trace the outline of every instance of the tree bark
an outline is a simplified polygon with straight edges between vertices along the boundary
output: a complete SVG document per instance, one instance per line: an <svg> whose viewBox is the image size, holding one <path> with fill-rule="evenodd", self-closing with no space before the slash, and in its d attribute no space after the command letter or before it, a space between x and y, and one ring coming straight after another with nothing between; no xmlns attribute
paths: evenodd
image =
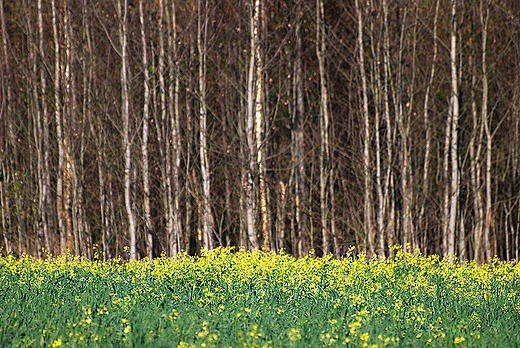
<svg viewBox="0 0 520 348"><path fill-rule="evenodd" d="M213 250L213 244L214 221L211 209L211 187L210 168L207 139L208 135L207 124L206 85L206 58L207 40L208 8L207 0L199 0L198 5L198 28L197 41L199 57L199 96L200 100L199 111L200 141L199 145L203 193L203 207L202 211L203 233L204 250ZM201 8L204 2L204 10ZM204 19L201 12L204 12Z"/></svg>
<svg viewBox="0 0 520 348"><path fill-rule="evenodd" d="M428 224L423 225L423 220L426 209L427 198L429 197L430 177L430 163L432 138L429 111L429 100L434 81L438 48L437 24L438 22L439 8L440 0L436 0L433 32L433 50L431 67L428 84L427 83L424 99L423 113L424 125L425 143L423 169L422 184L422 191L421 204L418 221L418 226L423 232L423 241L422 246L423 254L427 254L427 238Z"/></svg>
<svg viewBox="0 0 520 348"><path fill-rule="evenodd" d="M61 103L61 72L60 47L60 41L58 21L58 9L54 0L51 1L52 6L53 28L55 53L54 68L54 103L56 126L56 139L58 147L58 168L56 190L56 200L58 216L58 231L60 238L60 254L65 256L67 249L67 236L68 232L67 228L68 214L64 204L65 158L63 131Z"/></svg>
<svg viewBox="0 0 520 348"><path fill-rule="evenodd" d="M143 111L142 134L142 143L141 147L142 157L143 193L144 193L143 199L145 230L147 253L149 260L152 261L154 253L153 250L153 240L150 201L150 184L149 171L148 148L149 125L150 83L147 42L145 30L145 21L143 0L139 0L139 11L141 27L141 38L143 50L142 58L143 62L144 81L143 82L144 92Z"/></svg>
<svg viewBox="0 0 520 348"><path fill-rule="evenodd" d="M2 63L3 67L0 71L2 72L0 80L2 91L2 100L0 107L6 110L6 113L0 112L0 157L1 161L0 172L0 203L1 205L0 212L2 216L2 232L7 254L12 252L12 248L10 219L9 198L6 194L6 185L8 170L6 163L7 158L4 155L7 147L4 130L10 122L4 115L11 115L11 86L6 79L10 68L9 63L8 36L4 12L4 1L0 0L0 27L2 38Z"/></svg>
<svg viewBox="0 0 520 348"><path fill-rule="evenodd" d="M246 195L246 205L247 227L249 242L249 247L251 251L257 250L259 246L256 234L256 200L255 183L258 173L256 154L255 129L255 114L253 110L254 104L254 75L256 64L256 42L258 39L258 33L255 24L258 19L259 14L257 14L256 7L252 0L251 1L250 26L250 58L247 84L247 111L246 134L247 144L249 152L249 166L247 174Z"/></svg>
<svg viewBox="0 0 520 348"><path fill-rule="evenodd" d="M130 98L129 94L128 69L127 45L128 37L127 23L128 7L127 0L123 0L123 4L118 0L117 7L120 34L121 54L121 88L122 108L121 113L123 120L123 146L125 154L124 181L124 190L125 204L128 221L128 229L130 240L130 260L137 260L136 222L132 206L132 196L131 177L132 163L131 158L132 143L130 135L130 112L129 108Z"/></svg>
<svg viewBox="0 0 520 348"><path fill-rule="evenodd" d="M169 77L170 81L169 94L170 121L172 150L171 154L172 158L173 194L173 224L172 233L170 237L170 248L172 257L176 257L181 251L181 237L182 229L180 211L181 187L180 183L181 149L181 138L179 101L180 85L180 71L177 45L177 19L176 14L175 1L172 1L171 8L171 18L169 10L167 13L169 40L168 39L169 53Z"/></svg>
<svg viewBox="0 0 520 348"><path fill-rule="evenodd" d="M450 33L451 37L450 57L451 75L451 92L449 118L450 118L450 150L451 172L450 193L449 216L448 220L446 252L450 257L455 257L456 224L457 220L458 205L460 190L458 156L458 137L459 105L458 78L457 69L457 8L457 0L451 0L451 18L452 24Z"/></svg>
<svg viewBox="0 0 520 348"><path fill-rule="evenodd" d="M362 101L363 123L363 166L364 188L364 231L367 242L367 252L369 257L375 254L375 232L373 227L372 184L372 177L370 172L371 168L370 145L370 121L368 105L368 94L365 67L364 58L363 29L363 17L362 10L359 4L359 0L355 1L358 24L357 33L360 75L362 87Z"/></svg>
<svg viewBox="0 0 520 348"><path fill-rule="evenodd" d="M323 0L317 0L317 29L316 50L318 61L320 80L320 181L320 198L321 218L323 245L323 254L325 255L331 252L330 247L330 240L329 236L332 235L334 239L334 247L337 248L337 240L333 228L334 224L330 224L331 228L329 230L329 199L332 199L333 194L332 185L332 172L329 137L330 131L329 129L330 119L328 106L329 100L325 68L325 56L326 52L325 31L325 17Z"/></svg>
<svg viewBox="0 0 520 348"><path fill-rule="evenodd" d="M492 199L491 176L492 162L491 164L492 145L493 137L490 126L490 115L488 111L488 95L489 91L488 84L487 61L486 60L489 8L487 5L485 10L484 8L484 0L480 0L480 20L482 28L482 107L481 111L484 130L486 137L486 153L485 176L485 190L486 194L485 199L485 219L483 235L486 260L490 260L496 251L492 248L490 239L494 220L493 213L491 210ZM484 15L484 11L487 13Z"/></svg>

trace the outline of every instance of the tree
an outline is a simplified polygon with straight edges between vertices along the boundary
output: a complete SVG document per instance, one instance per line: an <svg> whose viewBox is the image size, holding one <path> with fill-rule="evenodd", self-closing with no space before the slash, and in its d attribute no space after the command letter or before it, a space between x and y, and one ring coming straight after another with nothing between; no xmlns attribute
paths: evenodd
<svg viewBox="0 0 520 348"><path fill-rule="evenodd" d="M208 138L207 117L206 94L206 77L207 71L206 60L207 54L206 50L207 46L208 7L208 6L207 1L198 0L198 22L197 43L199 58L199 123L200 129L199 133L200 141L199 147L203 192L203 207L202 212L203 232L204 250L213 250L213 242L214 224L213 215L211 209L211 187L210 169L207 139Z"/></svg>

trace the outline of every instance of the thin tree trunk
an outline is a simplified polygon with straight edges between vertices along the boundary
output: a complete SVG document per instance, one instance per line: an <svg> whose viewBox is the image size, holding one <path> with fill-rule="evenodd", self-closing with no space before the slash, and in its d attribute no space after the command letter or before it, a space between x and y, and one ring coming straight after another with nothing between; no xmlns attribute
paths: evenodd
<svg viewBox="0 0 520 348"><path fill-rule="evenodd" d="M254 97L254 75L256 63L256 43L258 34L255 30L255 25L256 7L253 7L253 0L251 0L250 29L250 57L248 77L247 98L247 111L246 134L247 144L249 152L249 166L247 174L246 195L246 205L247 227L250 249L253 251L259 247L258 240L256 234L256 215L255 180L257 176L256 145L254 138L254 126L255 116L253 111Z"/></svg>
<svg viewBox="0 0 520 348"><path fill-rule="evenodd" d="M168 42L169 52L169 74L170 84L169 91L171 134L173 164L172 168L173 186L173 226L172 233L170 237L170 248L172 257L176 257L181 252L181 237L182 229L180 213L180 206L181 190L179 177L181 161L180 116L179 103L180 81L180 73L177 43L177 27L175 1L172 1L171 10L171 21L169 10L167 13L169 38Z"/></svg>
<svg viewBox="0 0 520 348"><path fill-rule="evenodd" d="M384 110L383 115L386 127L387 168L384 182L383 203L383 212L388 215L387 226L385 230L380 232L380 245L384 245L384 235L387 235L387 242L388 246L393 246L395 239L395 212L394 183L393 160L393 144L395 136L395 131L393 131L390 115L389 92L389 87L391 83L389 30L388 19L388 2L384 0L383 5L383 70L384 74L383 93L383 106ZM389 249L390 257L393 253L393 249ZM389 203L391 209L387 212Z"/></svg>
<svg viewBox="0 0 520 348"><path fill-rule="evenodd" d="M4 182L8 181L8 169L6 164L7 160L4 156L7 146L4 134L4 130L10 122L4 115L11 115L11 84L7 82L7 77L9 70L9 52L7 42L7 31L4 12L4 1L0 0L0 27L2 38L2 67L0 79L2 94L2 102L0 102L0 107L6 110L6 112L0 112L0 156L1 160L0 175L0 200L2 220L2 232L7 253L12 253L12 244L10 230L11 229L10 218L9 200L6 194L6 188Z"/></svg>
<svg viewBox="0 0 520 348"><path fill-rule="evenodd" d="M83 109L82 111L83 119L81 143L81 153L80 158L81 168L84 169L84 144L86 137L83 132L86 132L86 124L92 120L92 78L93 73L92 54L92 47L90 35L90 28L88 16L88 0L83 0L82 8L83 22L83 41L86 45L84 52L84 58L82 59L83 81ZM90 226L87 221L85 209L81 209L84 226L85 249L87 258L92 259L95 250L93 244ZM81 190L83 190L83 177L82 180L82 185ZM80 192L81 198L84 192Z"/></svg>
<svg viewBox="0 0 520 348"><path fill-rule="evenodd" d="M147 43L145 31L145 22L143 0L139 0L139 9L141 28L141 36L143 51L142 60L143 58L143 65L144 79L143 83L144 91L143 112L142 133L142 144L141 148L142 156L143 192L144 193L143 202L144 210L145 230L147 253L149 260L152 260L154 254L153 245L153 240L150 201L150 184L149 171L148 148L149 125L150 83L150 79L148 66Z"/></svg>
<svg viewBox="0 0 520 348"><path fill-rule="evenodd" d="M417 67L416 62L417 30L419 22L418 15L419 8L415 3L415 8L412 50L412 75L408 87L408 101L406 105L408 108L407 118L404 122L404 132L403 142L406 146L406 149L403 153L404 157L403 166L403 173L406 173L406 190L403 190L404 198L404 214L403 221L406 233L408 233L413 253L420 247L416 237L412 214L413 196L413 172L411 152L412 146L412 142L410 136L410 130L414 108L415 84L415 79Z"/></svg>
<svg viewBox="0 0 520 348"><path fill-rule="evenodd" d="M60 238L60 254L65 256L67 247L67 242L66 217L67 213L64 208L63 197L64 191L63 187L64 183L64 168L65 158L63 140L63 132L60 100L61 96L61 91L60 87L61 83L60 52L60 42L58 22L58 9L54 0L51 1L52 7L53 27L55 52L54 71L54 89L56 129L56 139L58 146L58 168L56 190L56 201L58 216L58 231Z"/></svg>
<svg viewBox="0 0 520 348"><path fill-rule="evenodd" d="M304 214L306 208L305 175L304 151L303 126L304 109L303 84L302 53L301 22L301 1L297 2L296 14L297 18L295 24L296 54L294 65L294 79L295 107L293 113L293 118L292 137L294 142L293 147L294 175L295 175L294 184L294 189L295 221L297 238L296 247L297 255L302 256L301 247L302 239L307 232L307 220Z"/></svg>
<svg viewBox="0 0 520 348"><path fill-rule="evenodd" d="M485 190L486 194L485 203L485 221L483 235L486 260L490 260L496 251L491 246L490 240L491 230L494 223L493 214L491 210L492 197L491 186L491 169L492 139L492 133L490 127L490 116L488 112L488 86L487 63L486 59L487 43L488 22L489 14L489 7L485 8L486 13L484 17L484 1L480 0L480 20L482 28L482 111L482 120L486 137L486 154L485 177Z"/></svg>
<svg viewBox="0 0 520 348"><path fill-rule="evenodd" d="M64 210L66 213L66 220L65 220L69 238L73 236L74 246L74 255L80 255L83 241L83 229L84 225L83 221L82 202L82 172L81 159L77 162L74 151L78 146L78 142L73 139L79 138L79 151L81 156L83 138L82 121L79 120L74 62L77 55L75 51L72 24L72 13L70 0L64 0L63 30L65 35L65 67L64 71L65 93L65 103L63 123L65 160L64 173Z"/></svg>
<svg viewBox="0 0 520 348"><path fill-rule="evenodd" d="M23 3L27 28L27 48L30 62L32 63L32 71L28 70L27 74L28 86L28 94L33 96L28 105L28 113L33 117L33 132L35 151L37 159L36 162L36 170L32 170L36 175L37 181L38 205L36 209L37 215L35 223L36 236L35 237L36 257L41 259L43 255L42 244L44 236L45 209L43 191L43 162L44 158L42 137L43 139L42 118L42 112L40 106L40 93L38 79L37 48L36 43L33 38L33 30L30 18L30 13Z"/></svg>
<svg viewBox="0 0 520 348"><path fill-rule="evenodd" d="M330 242L329 235L335 236L329 228L329 207L327 193L333 194L329 187L329 193L326 185L331 185L332 175L331 161L330 157L329 130L329 126L330 120L328 106L328 91L325 70L325 59L326 49L324 21L325 19L323 0L317 0L317 29L316 52L318 57L320 81L320 136L321 140L320 145L320 196L321 218L323 241L323 253L327 255L330 251ZM337 240L335 239L335 245L337 248Z"/></svg>
<svg viewBox="0 0 520 348"><path fill-rule="evenodd" d="M263 239L263 246L265 250L269 251L271 245L268 225L267 192L265 174L265 155L264 157L265 146L263 146L264 128L263 92L264 87L263 78L263 57L262 46L260 41L261 23L261 16L263 9L262 0L255 0L254 28L255 44L256 68L256 76L255 83L256 87L255 108L255 129L256 151L256 166L258 169L259 194L260 204L261 228Z"/></svg>
<svg viewBox="0 0 520 348"><path fill-rule="evenodd" d="M43 122L43 177L42 194L45 207L49 204L50 200L49 194L50 186L50 153L49 146L50 148L49 135L49 116L47 108L46 89L47 83L45 69L40 67L41 99ZM45 57L43 31L42 6L42 0L38 0L38 15L39 37L39 50L41 59L44 60ZM48 253L52 253L51 245L51 241L49 229L49 221L48 214L46 211L43 215L44 220L43 222L43 226L45 242L45 246Z"/></svg>
<svg viewBox="0 0 520 348"><path fill-rule="evenodd" d="M425 256L427 251L427 246L426 244L428 240L427 236L428 226L423 224L423 218L426 210L426 202L429 195L430 180L430 173L429 171L430 167L431 145L432 139L429 112L429 101L431 90L433 86L435 73L438 49L437 40L438 42L437 32L437 28L440 0L436 0L433 34L433 51L431 69L428 83L426 87L423 113L425 136L424 162L423 166L422 189L422 195L421 204L418 221L418 227L423 230L424 238L422 249Z"/></svg>
<svg viewBox="0 0 520 348"><path fill-rule="evenodd" d="M368 105L368 96L364 57L363 32L363 14L359 4L359 0L355 0L355 4L358 22L358 31L359 65L362 86L363 110L363 122L364 126L363 141L364 192L364 230L367 241L368 253L370 257L375 254L375 232L373 227L372 196L371 164L370 149L370 123Z"/></svg>
<svg viewBox="0 0 520 348"><path fill-rule="evenodd" d="M166 66L165 55L166 57L164 38L165 10L163 0L159 0L159 69L158 73L159 83L160 105L160 124L158 121L156 126L160 126L162 133L160 137L163 141L160 145L161 149L162 167L162 177L163 197L165 213L167 237L169 241L173 233L174 217L173 219L174 212L171 179L171 153L169 125L168 116L166 83L165 78L166 71L165 64ZM173 256L173 250L169 250L170 256Z"/></svg>
<svg viewBox="0 0 520 348"><path fill-rule="evenodd" d="M214 220L211 212L210 198L211 192L210 185L211 181L210 174L209 159L207 139L208 135L207 122L206 89L206 59L207 55L206 50L208 14L207 1L199 0L198 5L198 28L197 41L199 57L199 92L200 104L199 108L200 136L200 141L199 145L203 193L203 207L202 212L204 250L213 250L213 245ZM202 18L202 3L204 3L204 21ZM201 39L204 35L204 40Z"/></svg>
<svg viewBox="0 0 520 348"><path fill-rule="evenodd" d="M459 108L458 78L456 61L457 49L457 39L456 12L457 0L452 0L451 18L452 22L451 33L450 63L451 67L451 82L450 123L450 132L451 136L450 147L451 174L449 214L447 233L447 254L453 257L455 253L456 224L457 220L458 204L460 188L458 161L458 130Z"/></svg>
<svg viewBox="0 0 520 348"><path fill-rule="evenodd" d="M72 42L70 26L69 0L63 0L63 9L62 18L65 49L63 59L62 81L63 83L63 99L64 97L62 120L64 162L61 168L63 180L63 215L67 248L69 251L73 246L75 255L79 255L79 237L75 228L77 224L72 222L76 214L71 214L72 209L73 193L75 190L74 183L76 179L76 164L71 149L72 145L71 140L71 135L74 131L76 116L75 97L73 87L74 81L72 69Z"/></svg>
<svg viewBox="0 0 520 348"><path fill-rule="evenodd" d="M124 187L125 205L128 218L128 224L130 240L130 260L137 260L137 255L136 224L132 204L131 173L132 167L131 156L132 144L130 136L129 92L128 71L127 42L128 38L127 27L127 13L128 7L127 0L123 0L123 7L121 7L121 0L117 0L117 6L118 18L120 22L121 58L121 86L122 110L121 112L123 120L123 146L125 153Z"/></svg>
<svg viewBox="0 0 520 348"><path fill-rule="evenodd" d="M484 213L482 199L482 195L480 158L483 134L484 129L483 122L479 122L479 118L477 114L477 102L476 98L477 78L477 69L475 61L475 50L472 38L470 38L469 45L470 45L469 56L469 68L472 74L470 95L471 101L471 111L473 123L473 129L469 144L470 166L470 180L473 199L474 222L473 235L474 253L473 258L478 263L483 262L482 251L483 221Z"/></svg>
<svg viewBox="0 0 520 348"><path fill-rule="evenodd" d="M377 198L377 211L375 211L377 226L377 230L376 237L378 241L377 253L380 257L384 257L385 253L385 228L384 224L385 212L385 208L383 190L383 179L382 174L383 170L382 155L382 145L380 133L381 113L383 107L381 73L381 43L376 45L375 28L375 21L370 21L370 29L372 33L370 42L373 59L371 64L372 78L372 88L374 92L374 115L375 153L375 166L376 170L375 183ZM372 3L372 10L375 10L376 4ZM383 1L383 8L386 8L386 1ZM385 30L384 23L383 21L383 30Z"/></svg>
<svg viewBox="0 0 520 348"><path fill-rule="evenodd" d="M156 81L154 76L157 76L159 81L159 88L152 88L152 100L155 112L153 113L158 145L160 162L159 166L160 170L161 195L163 210L163 216L165 223L166 237L170 236L171 227L170 210L171 206L170 201L168 179L169 170L167 168L167 159L169 147L168 144L167 124L166 117L166 97L164 75L164 58L165 54L164 47L164 41L161 24L159 35L159 57L158 61L159 65L158 72L152 76L150 86L156 86ZM155 60L152 60L152 71L157 71L155 65ZM160 14L160 20L162 23L163 14L161 9ZM157 89L159 92L159 97L157 97Z"/></svg>

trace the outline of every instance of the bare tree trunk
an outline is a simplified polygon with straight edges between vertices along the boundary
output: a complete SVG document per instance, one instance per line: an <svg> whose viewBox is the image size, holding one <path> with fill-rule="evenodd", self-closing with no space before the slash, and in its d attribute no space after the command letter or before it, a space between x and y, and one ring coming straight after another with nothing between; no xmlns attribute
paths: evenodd
<svg viewBox="0 0 520 348"><path fill-rule="evenodd" d="M182 228L180 214L180 201L181 195L180 178L181 152L179 99L180 83L180 73L177 43L177 27L175 1L172 1L171 10L171 21L169 10L167 13L169 38L168 42L169 52L169 72L170 84L169 91L170 113L170 121L173 163L172 167L173 185L173 224L172 233L170 237L170 249L172 257L176 257L181 252L181 238Z"/></svg>
<svg viewBox="0 0 520 348"><path fill-rule="evenodd" d="M127 29L127 13L128 7L127 0L123 0L123 7L121 7L121 0L117 0L117 6L118 18L120 22L121 58L121 86L122 110L121 112L123 120L123 147L125 151L124 189L125 202L126 212L128 217L130 242L130 256L131 260L137 260L137 255L136 224L132 204L131 173L132 166L131 157L131 153L132 143L130 135L129 95L128 68L127 45L128 36Z"/></svg>
<svg viewBox="0 0 520 348"><path fill-rule="evenodd" d="M210 183L211 183L209 161L207 138L208 137L207 122L206 89L206 59L207 55L206 50L208 14L207 1L199 0L198 5L198 28L197 41L199 57L199 81L200 115L200 142L199 146L203 192L203 208L202 212L204 248L207 250L213 250L213 243L214 221L211 209L210 198L211 194ZM204 20L202 23L202 3L204 3ZM201 39L204 35L204 40Z"/></svg>
<svg viewBox="0 0 520 348"><path fill-rule="evenodd" d="M457 0L451 0L452 9L451 10L451 18L452 22L451 33L450 63L451 67L451 92L450 113L449 117L451 122L450 127L451 140L450 143L451 177L450 204L447 234L446 253L452 257L455 255L455 241L459 194L460 190L458 159L458 133L459 105L458 80L456 59L457 51L457 39L456 12Z"/></svg>
<svg viewBox="0 0 520 348"><path fill-rule="evenodd" d="M187 192L185 208L186 212L185 221L186 230L185 239L185 247L187 251L193 251L197 246L192 244L192 237L199 227L194 225L192 221L194 214L193 202L196 201L197 206L201 196L197 192L195 175L193 180L188 180L191 178L194 171L192 167L193 163L192 159L195 155L196 140L194 132L193 99L190 92L195 90L192 81L192 75L188 74L186 85L187 85L186 92L185 109L186 107L186 126L187 130L186 135L186 144L185 177L187 180ZM190 42L188 50L189 54L187 71L192 71L195 54L194 51L194 45Z"/></svg>
<svg viewBox="0 0 520 348"><path fill-rule="evenodd" d="M80 187L80 174L74 151L77 145L74 140L78 135L82 137L82 131L79 127L76 87L74 63L76 55L74 51L74 42L72 26L72 16L70 0L63 0L63 30L65 37L65 65L63 82L65 83L63 125L63 134L65 161L64 169L64 181L63 200L65 216L65 224L67 231L67 236L74 239L74 255L80 255L81 251L81 242L83 224L82 221Z"/></svg>
<svg viewBox="0 0 520 348"><path fill-rule="evenodd" d="M487 63L486 58L489 6L485 8L486 13L484 17L484 1L480 0L480 20L482 28L482 111L482 120L486 137L486 154L485 177L485 190L486 194L485 203L485 221L483 235L486 260L490 260L496 251L491 246L490 239L491 229L494 223L493 214L491 210L491 203L492 198L491 193L491 168L492 138L493 136L490 127L490 116L488 112L488 86Z"/></svg>
<svg viewBox="0 0 520 348"><path fill-rule="evenodd" d="M384 237L386 233L388 246L393 246L395 239L395 200L393 197L394 186L393 157L393 145L395 136L395 132L390 119L389 88L391 84L390 53L389 31L388 18L388 2L384 0L383 5L383 70L384 74L383 93L383 115L386 127L387 168L384 182L383 203L383 213L388 215L388 220L386 224L386 229L380 232L380 246L384 247ZM394 253L391 248L389 251L390 257ZM390 210L387 208L390 203Z"/></svg>
<svg viewBox="0 0 520 348"><path fill-rule="evenodd" d="M158 74L159 82L160 106L160 122L156 122L158 127L160 123L160 127L162 133L160 138L164 142L160 143L162 162L162 179L163 197L165 213L167 238L171 239L174 227L173 196L171 181L171 153L169 125L167 107L167 99L165 75L166 73L165 63L166 65L165 56L166 56L164 38L165 12L165 8L163 0L159 0L159 70ZM173 250L169 250L170 256L173 256Z"/></svg>
<svg viewBox="0 0 520 348"><path fill-rule="evenodd" d="M169 160L167 159L169 151L168 136L168 123L166 119L167 114L166 105L166 95L164 75L165 65L165 55L164 44L163 23L164 11L161 1L160 6L159 20L161 24L159 30L159 43L158 72L153 76L157 76L159 82L158 84L159 88L152 88L152 98L155 112L153 113L160 158L160 162L159 166L161 174L160 178L161 188L161 194L163 210L163 216L165 223L166 237L170 235L172 226L171 201L169 182L169 167L168 169ZM152 60L152 71L157 71L155 67L155 60ZM156 80L152 79L150 86L156 86ZM159 93L159 97L157 97L157 89Z"/></svg>
<svg viewBox="0 0 520 348"><path fill-rule="evenodd" d="M448 230L450 194L449 170L450 148L451 126L452 126L451 115L451 110L446 120L446 125L444 147L443 168L444 190L443 202L442 211L442 253L445 258L448 254Z"/></svg>
<svg viewBox="0 0 520 348"><path fill-rule="evenodd" d="M56 192L56 200L58 215L58 231L60 238L60 254L65 256L67 247L67 240L66 215L68 214L64 206L63 198L64 192L63 186L64 184L64 177L65 155L63 140L63 133L60 98L61 98L60 88L61 82L60 46L59 28L58 25L58 9L54 0L51 1L52 7L53 27L55 51L54 84L54 89L56 128L56 139L58 146L58 168Z"/></svg>
<svg viewBox="0 0 520 348"><path fill-rule="evenodd" d="M6 123L10 123L5 115L11 115L11 85L7 81L7 74L9 71L9 54L7 42L7 31L4 12L4 1L0 0L0 29L2 33L2 66L0 79L2 94L2 102L0 102L0 108L7 111L0 113L0 193L0 212L2 216L2 232L7 253L12 253L12 245L10 229L10 213L8 197L6 195L6 189L4 184L7 180L8 171L6 163L5 153L7 148L4 134L4 130L6 127Z"/></svg>
<svg viewBox="0 0 520 348"><path fill-rule="evenodd" d="M304 214L306 207L307 200L305 188L305 173L304 152L303 125L304 110L303 83L302 54L301 21L301 1L297 2L296 14L297 18L295 24L296 54L294 65L294 81L295 105L293 113L293 125L292 130L293 146L294 176L295 174L294 185L295 225L297 238L295 255L302 256L301 248L302 240L307 231L307 220Z"/></svg>
<svg viewBox="0 0 520 348"><path fill-rule="evenodd" d="M375 254L375 232L373 227L372 194L371 164L370 149L370 124L368 104L368 96L364 57L363 32L363 14L359 4L359 0L355 0L355 4L358 22L358 31L359 65L362 86L363 110L363 122L364 126L363 141L363 156L364 178L364 228L365 236L367 239L368 253L369 257Z"/></svg>
<svg viewBox="0 0 520 348"><path fill-rule="evenodd" d="M329 101L327 84L325 72L325 56L326 52L325 31L325 26L324 22L325 18L323 0L317 0L317 29L316 52L318 57L320 81L320 136L321 140L320 151L320 196L321 220L323 239L323 253L327 255L330 251L330 243L329 234L334 231L329 230L329 207L327 196L327 185L332 186L332 170L330 154L329 133L330 133L329 126L330 121L328 105ZM334 246L337 247L337 240L334 232L332 234L334 241ZM333 191L329 186L330 199L332 199Z"/></svg>
<svg viewBox="0 0 520 348"><path fill-rule="evenodd" d="M248 236L249 216L250 218L248 207L249 200L248 199L249 195L248 170L248 166L244 163L248 163L248 147L246 150L247 136L244 128L245 122L241 119L239 117L237 121L238 125L238 130L240 141L240 151L241 159L243 159L244 165L241 166L240 173L240 190L239 205L240 223L239 242L239 246L245 250L248 250L249 246L249 234ZM244 109L241 102L240 113Z"/></svg>
<svg viewBox="0 0 520 348"><path fill-rule="evenodd" d="M261 16L263 9L263 4L262 0L255 0L254 29L254 34L256 38L255 43L256 69L256 81L255 116L256 163L258 169L259 195L260 201L261 229L263 237L263 246L265 250L269 251L271 246L270 236L268 226L267 192L265 174L265 158L264 154L265 148L263 144L264 130L263 89L264 91L263 76L263 54L260 40L261 24Z"/></svg>
<svg viewBox="0 0 520 348"><path fill-rule="evenodd" d="M469 68L472 74L470 98L471 98L471 111L473 122L473 129L469 143L470 167L470 181L473 200L474 221L473 236L474 252L473 259L480 264L483 260L482 253L482 241L484 221L483 222L484 213L482 199L480 156L481 152L483 133L483 122L479 122L477 111L476 89L477 87L477 70L475 61L475 50L472 38L470 38L469 45L470 45L469 56Z"/></svg>
<svg viewBox="0 0 520 348"><path fill-rule="evenodd" d="M50 153L49 146L50 148L49 133L49 116L47 108L46 92L46 76L45 69L40 67L41 98L43 122L43 177L42 194L45 207L50 203L49 191L50 189ZM39 37L39 50L41 58L43 61L45 56L44 45L43 30L42 7L42 0L38 0L38 15ZM47 211L43 215L44 220L43 225L45 242L45 246L48 253L52 253L51 245L51 241L49 229L49 220Z"/></svg>
<svg viewBox="0 0 520 348"><path fill-rule="evenodd" d="M143 115L142 130L142 144L141 148L142 156L143 192L144 193L143 202L144 210L145 230L147 253L150 262L153 258L154 251L153 248L153 240L150 201L149 165L148 154L149 119L150 89L150 79L148 66L147 43L145 31L145 22L143 0L139 0L139 9L141 28L141 36L143 51L142 60L143 58L143 65L144 79L143 83L144 87Z"/></svg>
<svg viewBox="0 0 520 348"><path fill-rule="evenodd" d="M429 112L429 101L431 90L433 86L435 73L438 49L437 40L438 42L437 32L437 28L440 0L436 0L435 13L433 32L433 51L431 69L428 83L426 87L423 112L425 136L424 162L423 166L422 189L422 195L421 204L418 221L418 227L423 230L424 237L423 238L423 247L422 245L423 254L427 254L427 246L426 244L428 240L427 235L428 227L427 225L423 226L423 219L425 212L427 199L429 195L430 179L430 173L429 171L430 167L431 145L432 139Z"/></svg>
<svg viewBox="0 0 520 348"><path fill-rule="evenodd" d="M249 151L249 166L247 174L246 195L246 204L247 226L250 247L250 251L258 248L258 240L256 234L256 215L255 182L257 174L256 149L256 144L254 140L254 126L255 116L253 111L254 97L254 75L256 63L256 42L258 38L258 33L255 29L255 25L256 7L253 7L253 0L251 0L250 29L250 57L248 77L247 98L247 113L246 132L247 144Z"/></svg>
<svg viewBox="0 0 520 348"><path fill-rule="evenodd" d="M28 113L33 119L33 132L35 152L37 157L36 164L36 170L33 170L37 179L38 205L36 209L37 217L35 223L36 234L35 239L36 257L41 259L43 255L42 244L44 237L45 209L43 190L43 169L44 163L43 145L42 112L40 106L40 92L38 80L39 71L38 71L36 42L34 39L33 29L30 17L29 9L23 3L24 8L27 34L27 48L30 62L32 63L32 71L28 70L27 74L28 86L28 94L33 96L29 101L28 108Z"/></svg>
<svg viewBox="0 0 520 348"><path fill-rule="evenodd" d="M83 33L82 38L85 45L84 48L84 56L82 60L83 82L83 98L82 115L83 119L81 143L81 151L80 158L81 168L84 168L84 155L85 139L89 136L82 133L87 133L86 125L92 121L92 77L93 73L92 54L92 47L90 33L90 27L88 15L88 0L83 0L82 9ZM84 251L86 257L92 259L95 250L92 238L92 233L90 229L90 225L87 221L85 209L81 209L83 223L84 225L84 236L85 240ZM83 190L83 184L84 178L82 178L81 190ZM83 192L80 192L80 196L83 197Z"/></svg>
<svg viewBox="0 0 520 348"><path fill-rule="evenodd" d="M403 154L405 158L403 162L403 173L406 173L406 190L403 190L404 198L404 213L403 222L405 226L405 230L408 234L411 245L414 252L420 247L420 245L415 232L415 228L412 215L414 190L413 181L413 172L411 152L412 148L412 141L410 137L410 128L413 121L415 94L415 80L417 67L416 64L417 36L417 30L419 23L418 14L419 8L417 4L415 4L415 8L412 50L412 73L411 80L408 85L408 103L404 106L408 107L407 118L404 123L405 136L403 139L404 144L406 144L406 150Z"/></svg>
<svg viewBox="0 0 520 348"><path fill-rule="evenodd" d="M370 23L371 36L370 41L371 49L373 58L371 66L372 82L372 89L374 92L374 116L375 152L375 168L376 170L375 183L377 198L377 209L375 213L377 225L377 229L376 238L378 239L377 246L377 253L380 257L384 257L385 253L385 228L384 224L385 214L385 208L383 190L383 174L382 145L380 133L381 113L383 109L383 101L382 92L383 88L381 80L381 44L376 44L375 29L375 22L373 19ZM385 0L383 0L383 8L386 9L387 5ZM374 11L376 4L372 3L371 11ZM383 30L384 32L386 22L383 20ZM384 11L384 15L387 13Z"/></svg>

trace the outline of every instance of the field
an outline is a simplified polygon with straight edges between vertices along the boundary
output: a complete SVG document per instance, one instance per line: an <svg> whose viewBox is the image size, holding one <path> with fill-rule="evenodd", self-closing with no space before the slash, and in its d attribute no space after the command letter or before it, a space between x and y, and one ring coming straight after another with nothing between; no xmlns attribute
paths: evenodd
<svg viewBox="0 0 520 348"><path fill-rule="evenodd" d="M71 256L54 258L49 262L26 256L18 259L11 256L0 257L0 347L345 347L520 347L520 264L493 260L484 265L451 263L436 256L426 257L399 250L396 257L384 260L368 259L363 255L348 254L340 261L330 257L295 259L287 254L234 252L228 249L219 249L198 257L183 256L178 259L159 258L154 260L133 262L88 260Z"/></svg>

